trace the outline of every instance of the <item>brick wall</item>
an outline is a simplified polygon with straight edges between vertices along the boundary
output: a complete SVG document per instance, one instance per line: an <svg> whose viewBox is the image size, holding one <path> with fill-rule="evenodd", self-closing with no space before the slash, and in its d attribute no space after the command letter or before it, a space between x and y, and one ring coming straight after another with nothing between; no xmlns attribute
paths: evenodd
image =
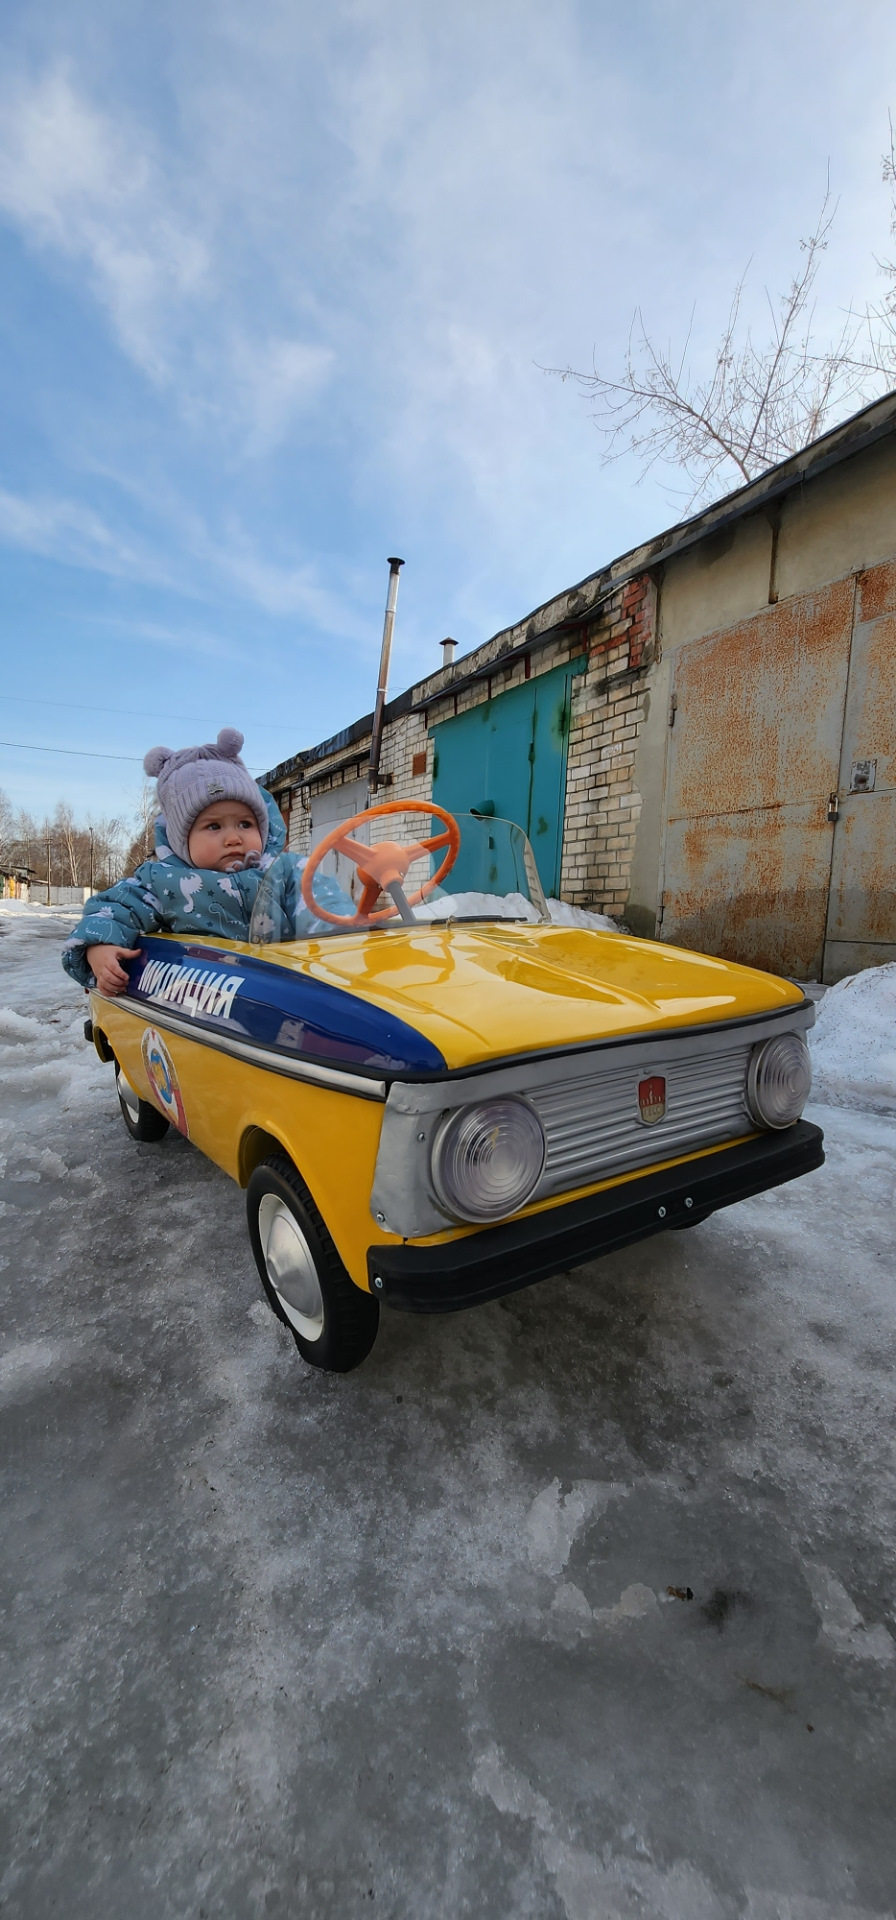
<svg viewBox="0 0 896 1920"><path fill-rule="evenodd" d="M642 576L611 594L587 629L588 671L575 681L568 751L567 793L561 887L562 898L575 904L621 917L624 912L641 801L634 782L636 747L642 720L647 677L654 658L655 591L648 577Z"/></svg>
<svg viewBox="0 0 896 1920"><path fill-rule="evenodd" d="M640 801L634 782L635 752L644 709L645 683L654 658L655 591L645 574L613 590L586 621L573 621L552 640L527 653L524 636L509 655L493 640L452 669L443 670L412 690L411 709L385 725L380 764L382 800L430 799L432 790L432 727L565 662L587 655L587 669L572 681L561 896L573 904L621 916L625 909ZM328 791L365 772L369 739L338 751L308 769L309 786L289 788L289 847L297 853L307 852L310 841L309 793ZM483 677L456 688L453 681L481 668ZM393 829L387 818L374 831L377 838L389 837ZM414 773L414 762L423 755L425 771Z"/></svg>

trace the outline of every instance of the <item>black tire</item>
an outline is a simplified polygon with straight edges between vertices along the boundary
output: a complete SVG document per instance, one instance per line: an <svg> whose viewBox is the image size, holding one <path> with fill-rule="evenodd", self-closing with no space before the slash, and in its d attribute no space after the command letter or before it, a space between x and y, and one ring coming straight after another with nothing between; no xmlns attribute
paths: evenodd
<svg viewBox="0 0 896 1920"><path fill-rule="evenodd" d="M255 1169L247 1186L247 1211L250 1242L267 1299L277 1317L288 1327L304 1360L323 1370L347 1372L358 1366L372 1350L379 1323L379 1302L354 1284L342 1263L320 1213L293 1163L283 1154L275 1154Z"/></svg>
<svg viewBox="0 0 896 1920"><path fill-rule="evenodd" d="M120 1107L125 1126L132 1139L141 1143L156 1143L162 1140L169 1130L169 1123L155 1107L139 1098L116 1061L115 1081Z"/></svg>

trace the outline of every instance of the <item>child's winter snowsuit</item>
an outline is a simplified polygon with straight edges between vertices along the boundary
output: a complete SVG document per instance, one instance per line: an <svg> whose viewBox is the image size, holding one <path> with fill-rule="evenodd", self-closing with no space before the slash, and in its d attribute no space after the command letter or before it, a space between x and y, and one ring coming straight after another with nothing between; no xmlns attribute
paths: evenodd
<svg viewBox="0 0 896 1920"><path fill-rule="evenodd" d="M282 817L271 795L261 788L257 789L268 811L268 832L264 851L247 870L222 873L197 869L178 857L167 843L165 817L159 816L155 828L156 857L141 864L135 874L87 901L83 917L63 948L62 962L67 972L85 988L96 983L85 959L85 949L99 943L132 948L141 935L161 931L246 941L258 892L266 874L284 848L285 832ZM303 938L331 930L305 907L301 897L301 875L305 861L287 853L279 863L264 938ZM319 873L315 876L315 897L332 912L351 915L353 904L335 880Z"/></svg>

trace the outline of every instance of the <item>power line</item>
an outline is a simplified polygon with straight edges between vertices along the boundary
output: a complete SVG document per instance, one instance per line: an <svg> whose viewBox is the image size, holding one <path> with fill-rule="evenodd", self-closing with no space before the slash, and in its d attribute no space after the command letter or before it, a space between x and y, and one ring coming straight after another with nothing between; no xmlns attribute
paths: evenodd
<svg viewBox="0 0 896 1920"><path fill-rule="evenodd" d="M65 749L15 742L4 741L0 740L0 746L21 750L36 751L80 757L100 758L109 760L126 761L136 764L142 763L139 757L92 752L88 750Z"/></svg>
<svg viewBox="0 0 896 1920"><path fill-rule="evenodd" d="M120 717L134 717L142 720L151 718L178 723L206 726L210 724L207 716L186 716L151 710L133 710L113 709L86 703L58 702L37 697L12 695L4 690L2 697L5 703L30 704L113 715ZM272 723L259 723L253 720L247 724L257 729L271 731L280 731L282 727Z"/></svg>
<svg viewBox="0 0 896 1920"><path fill-rule="evenodd" d="M128 756L103 753L87 750L68 749L0 740L0 746L21 750L34 751L80 757L100 758L106 760L126 761L132 764L142 764L142 756ZM251 772L261 772L260 768L247 768Z"/></svg>

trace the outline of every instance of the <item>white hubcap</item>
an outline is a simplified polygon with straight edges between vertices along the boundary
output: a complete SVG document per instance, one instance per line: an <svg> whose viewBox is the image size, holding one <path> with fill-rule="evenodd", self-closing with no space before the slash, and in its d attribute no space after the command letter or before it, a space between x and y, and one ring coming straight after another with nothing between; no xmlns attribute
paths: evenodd
<svg viewBox="0 0 896 1920"><path fill-rule="evenodd" d="M135 1124L139 1121L139 1097L128 1081L119 1066L116 1075L117 1091L122 1102Z"/></svg>
<svg viewBox="0 0 896 1920"><path fill-rule="evenodd" d="M312 1342L319 1339L323 1331L324 1305L314 1259L306 1239L293 1213L277 1195L267 1194L261 1198L258 1214L259 1233L268 1277L288 1321L304 1339Z"/></svg>

